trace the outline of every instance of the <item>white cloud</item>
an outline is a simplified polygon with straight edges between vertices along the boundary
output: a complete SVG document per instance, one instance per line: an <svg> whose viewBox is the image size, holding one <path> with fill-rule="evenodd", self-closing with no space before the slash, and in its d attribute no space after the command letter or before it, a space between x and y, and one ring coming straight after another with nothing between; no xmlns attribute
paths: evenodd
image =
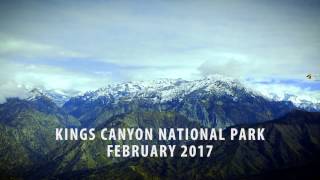
<svg viewBox="0 0 320 180"><path fill-rule="evenodd" d="M0 102L2 102L8 97L22 97L22 98L26 96L26 89L37 88L43 88L49 90L75 91L79 91L84 92L89 90L93 90L104 86L108 83L110 83L110 79L106 76L96 76L80 73L69 71L56 67L47 66L41 65L28 65L9 63L0 61L0 65L2 69L0 72Z"/></svg>
<svg viewBox="0 0 320 180"><path fill-rule="evenodd" d="M55 58L61 58L65 57L72 58L76 57L78 58L85 57L85 55L81 53L69 50L64 49L56 46L30 41L25 40L11 37L0 34L0 55L3 59L4 57L9 58L21 58L19 59L28 58L50 58L48 57Z"/></svg>

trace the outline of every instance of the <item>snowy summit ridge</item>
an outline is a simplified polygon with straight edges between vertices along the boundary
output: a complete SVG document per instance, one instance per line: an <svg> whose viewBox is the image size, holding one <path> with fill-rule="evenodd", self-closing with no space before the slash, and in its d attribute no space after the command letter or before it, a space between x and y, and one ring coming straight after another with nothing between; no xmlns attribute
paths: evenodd
<svg viewBox="0 0 320 180"><path fill-rule="evenodd" d="M214 94L218 96L230 96L235 100L242 95L240 93L245 93L251 96L261 96L271 101L288 101L293 103L297 107L310 111L320 111L320 102L318 98L302 94L297 94L280 91L272 91L265 88L260 88L248 85L247 83L233 78L220 75L212 75L199 79L190 81L181 79L171 79L165 78L156 80L142 81L133 81L121 83L110 84L103 88L93 91L89 91L81 95L77 92L72 92L57 90L47 90L39 88L28 89L26 100L34 100L41 96L45 96L49 98L59 106L61 106L72 97L76 97L86 101L94 101L98 99L104 99L115 103L119 101L131 101L135 99L143 99L153 103L162 103L174 100L181 101L186 96L192 94Z"/></svg>
<svg viewBox="0 0 320 180"><path fill-rule="evenodd" d="M155 102L164 102L176 99L182 98L187 95L194 92L205 93L214 93L218 95L226 95L236 96L236 89L241 89L245 90L254 94L254 92L246 88L239 81L232 78L227 77L219 75L213 75L197 80L189 81L181 79L163 79L147 81L135 81L110 85L104 88L101 88L96 91L88 92L81 97L85 100L95 100L100 97L104 97L111 98L117 100L125 98L129 101L136 98L142 98L152 100Z"/></svg>

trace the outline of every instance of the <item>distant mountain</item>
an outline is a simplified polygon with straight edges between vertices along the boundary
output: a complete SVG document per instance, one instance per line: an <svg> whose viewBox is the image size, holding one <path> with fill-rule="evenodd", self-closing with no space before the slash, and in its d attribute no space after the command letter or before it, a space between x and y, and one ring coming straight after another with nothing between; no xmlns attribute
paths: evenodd
<svg viewBox="0 0 320 180"><path fill-rule="evenodd" d="M198 80L191 81L187 81L182 79L163 79L148 81L136 81L117 84L110 85L105 88L98 89L97 91L88 92L79 98L88 101L93 101L101 97L104 97L108 100L113 101L115 104L119 101L131 101L137 99L142 99L147 100L154 103L162 103L174 100L182 101L184 97L196 91L200 93L213 93L220 96L228 95L232 96L236 101L238 94L237 89L242 89L245 93L249 93L254 96L255 92L247 88L241 83L238 80L220 75L212 75L205 78ZM108 101L104 102L107 103Z"/></svg>
<svg viewBox="0 0 320 180"><path fill-rule="evenodd" d="M101 124L109 118L115 115L138 110L165 111L174 111L186 116L189 119L200 122L203 126L218 127L226 127L237 124L248 123L252 123L270 120L278 117L286 113L295 108L291 102L277 102L269 100L252 90L247 88L241 83L234 79L216 75L193 81L187 81L180 79L164 79L160 80L131 82L112 85L95 91L86 93L82 96L73 97L64 104L63 108L68 112L79 119L84 126L96 126Z"/></svg>
<svg viewBox="0 0 320 180"><path fill-rule="evenodd" d="M282 92L284 93L277 93L267 92L263 95L270 99L276 101L286 101L291 102L297 107L308 111L315 112L320 112L320 100L317 99L312 97L301 95L297 95L290 93Z"/></svg>
<svg viewBox="0 0 320 180"><path fill-rule="evenodd" d="M190 81L179 79L162 79L146 81L135 81L110 84L103 88L82 93L79 91L63 90L39 88L33 88L22 86L25 92L21 98L31 100L36 99L37 96L45 96L49 98L56 104L61 107L72 98L79 102L93 102L99 99L100 103L103 105L107 105L111 103L115 104L119 102L130 102L135 101L138 99L154 104L162 104L174 101L179 102L184 100L189 95L196 92L200 92L203 94L214 94L217 96L231 96L235 102L239 97L239 92L235 91L236 89L240 89L245 93L255 96L261 96L270 101L285 101L291 103L296 107L307 111L318 112L320 111L320 96L300 93L288 91L284 89L278 90L273 89L269 90L267 85L260 87L246 81L240 81L234 78L216 74L217 75L211 75L201 79Z"/></svg>
<svg viewBox="0 0 320 180"><path fill-rule="evenodd" d="M78 92L70 92L58 90L49 90L37 88L32 88L34 89L28 90L27 95L27 100L35 100L40 97L45 96L50 99L57 105L61 107L66 102L72 97L77 95L80 93Z"/></svg>

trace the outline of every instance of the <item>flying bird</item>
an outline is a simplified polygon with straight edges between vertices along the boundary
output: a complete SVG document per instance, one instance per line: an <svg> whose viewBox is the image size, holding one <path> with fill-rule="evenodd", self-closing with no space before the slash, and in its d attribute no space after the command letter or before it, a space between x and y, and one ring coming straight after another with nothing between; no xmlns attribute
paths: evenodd
<svg viewBox="0 0 320 180"><path fill-rule="evenodd" d="M312 77L311 73L310 75L309 73L306 77L309 79L313 78Z"/></svg>
<svg viewBox="0 0 320 180"><path fill-rule="evenodd" d="M306 77L307 79L311 80L320 81L320 74L307 74Z"/></svg>

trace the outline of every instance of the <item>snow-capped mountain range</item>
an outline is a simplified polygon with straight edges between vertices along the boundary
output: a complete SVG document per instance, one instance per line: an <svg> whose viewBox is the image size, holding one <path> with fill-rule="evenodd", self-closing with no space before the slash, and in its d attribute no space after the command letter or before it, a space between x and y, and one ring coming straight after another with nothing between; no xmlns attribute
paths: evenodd
<svg viewBox="0 0 320 180"><path fill-rule="evenodd" d="M272 92L265 93L267 92L261 92L263 96L272 100L277 101L289 101L293 103L296 106L302 109L304 109L310 111L320 111L320 100L314 97L304 95L300 95L292 94L288 92L280 92L276 93Z"/></svg>
<svg viewBox="0 0 320 180"><path fill-rule="evenodd" d="M134 81L108 85L105 87L94 91L90 91L80 95L79 92L73 93L61 91L53 90L33 89L29 91L29 95L27 99L31 100L36 98L38 96L44 95L53 100L57 104L61 106L72 97L77 96L86 101L94 101L100 97L104 97L107 99L111 99L115 102L120 100L125 101L130 101L134 99L144 99L156 103L160 103L175 100L182 100L183 97L195 92L200 93L213 93L217 95L231 95L236 101L238 94L237 89L241 89L253 96L262 96L269 100L278 101L290 101L297 107L311 111L320 111L320 100L315 97L312 97L304 95L291 94L287 92L276 92L261 91L250 86L250 88L238 80L220 75L213 75L197 80L189 81L181 79L163 79L147 81Z"/></svg>
<svg viewBox="0 0 320 180"><path fill-rule="evenodd" d="M189 81L184 80L180 79L163 79L148 81L136 81L118 84L110 85L105 88L102 88L95 91L85 93L82 97L85 100L95 100L100 97L106 97L114 99L116 101L125 99L125 100L129 101L136 98L151 100L156 103L166 102L174 99L178 100L191 93L197 91L200 93L214 93L218 95L230 95L236 98L237 94L235 91L236 88L240 88L245 90L253 94L254 96L255 92L249 89L244 86L238 81L234 79L218 75L214 75L199 80Z"/></svg>

